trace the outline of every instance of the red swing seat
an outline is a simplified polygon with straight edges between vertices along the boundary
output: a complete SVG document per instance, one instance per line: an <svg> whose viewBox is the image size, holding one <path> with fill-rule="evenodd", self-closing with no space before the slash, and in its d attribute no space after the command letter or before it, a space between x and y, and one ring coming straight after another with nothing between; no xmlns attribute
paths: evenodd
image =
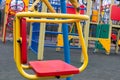
<svg viewBox="0 0 120 80"><path fill-rule="evenodd" d="M58 76L65 75L78 74L79 73L79 69L69 64L64 62L65 61L59 60L48 60L44 61L30 61L29 64L35 72L37 76L47 77L48 76Z"/></svg>
<svg viewBox="0 0 120 80"><path fill-rule="evenodd" d="M28 62L31 68L33 69L37 76L43 77L52 76L56 76L60 77L58 76L69 75L76 74L80 73L79 68L77 68L61 60L47 60L45 61L32 61ZM21 48L21 62L22 64L26 64L27 62L27 42L26 38L27 36L25 35L27 30L26 29L26 20L27 19L23 18L19 21L21 21L21 35L22 39Z"/></svg>

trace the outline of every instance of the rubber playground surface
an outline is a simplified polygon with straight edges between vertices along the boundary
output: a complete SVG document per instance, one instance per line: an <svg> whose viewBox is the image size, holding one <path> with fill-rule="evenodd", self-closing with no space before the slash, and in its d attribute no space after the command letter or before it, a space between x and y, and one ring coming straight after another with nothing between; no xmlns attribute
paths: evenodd
<svg viewBox="0 0 120 80"><path fill-rule="evenodd" d="M88 51L89 57L89 63L87 69L83 72L81 74L75 75L72 77L72 80L120 80L120 53L116 54L114 53L114 49L111 50L111 54L109 56L105 54L105 52L103 50L96 53L93 53L94 49L90 48ZM13 43L11 41L7 41L7 42L8 43L4 44L0 41L0 80L28 80L24 78L19 74L19 72L17 70L13 57ZM45 49L44 53L45 51L44 57L45 55L44 59L64 59L63 54L63 50L59 51L61 52L57 52L56 53L55 48L45 48ZM80 60L80 56L79 58L80 54L79 55L80 51L80 50L72 49L71 52L71 64L72 64L78 67L81 65ZM29 53L29 56L31 60L36 58L36 55L31 53ZM53 79L56 80L67 80L65 79ZM55 65L54 63L53 65Z"/></svg>

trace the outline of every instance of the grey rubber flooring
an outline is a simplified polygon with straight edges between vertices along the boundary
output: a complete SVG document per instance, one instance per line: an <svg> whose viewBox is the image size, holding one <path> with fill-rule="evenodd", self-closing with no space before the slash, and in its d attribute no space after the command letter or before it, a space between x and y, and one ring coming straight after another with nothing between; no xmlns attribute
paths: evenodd
<svg viewBox="0 0 120 80"><path fill-rule="evenodd" d="M105 54L105 52L104 51L100 51L96 53L93 53L93 50L95 49L89 49L88 53L89 55L89 63L87 69L83 72L81 74L75 75L72 77L72 80L120 80L120 53L116 54L115 55L114 50L111 50L111 54L109 56ZM16 68L15 63L13 57L13 43L9 41L5 44L3 44L0 40L0 80L28 80L24 78L19 74L19 73ZM45 56L44 54L45 58L43 59L61 59L65 58L63 56L63 51L61 50L60 52L56 52L55 49L56 48L45 48ZM81 66L80 59L80 50L72 49L71 52L71 64L72 64L78 67ZM36 58L36 55L35 55L30 52L29 56L29 60L30 58L31 60ZM58 79L61 80L67 80L65 79Z"/></svg>

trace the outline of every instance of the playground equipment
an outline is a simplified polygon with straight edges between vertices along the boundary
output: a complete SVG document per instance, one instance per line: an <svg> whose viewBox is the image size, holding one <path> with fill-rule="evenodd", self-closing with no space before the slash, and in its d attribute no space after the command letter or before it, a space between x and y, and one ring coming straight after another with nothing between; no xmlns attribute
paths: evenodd
<svg viewBox="0 0 120 80"><path fill-rule="evenodd" d="M45 34L48 35L48 32L51 36L51 38L46 37L48 38L44 38L47 39L46 42L46 43L50 42L48 43L50 44L46 44L44 45L48 47L52 47L56 48L57 47L56 51L57 50L58 52L58 48L63 47L63 45L62 32L60 31L62 31L61 27L63 27L59 24L60 25L55 24L51 24L47 23L45 27L46 27L47 30L46 30ZM39 42L38 44L39 40L38 40L40 37L39 38L40 34L39 36L40 29L41 27L39 26L43 26L39 23L33 23L32 26L32 32L31 30L32 35L29 44L30 42L30 47L35 54L36 54L40 52L39 47ZM60 0L54 1L55 0L51 0L50 2L53 7L56 11L56 12L60 12ZM75 14L75 10L71 3L67 3L66 6L66 10L67 8L66 12L70 14ZM82 5L80 7L80 13L83 14L85 13L85 7L86 6ZM76 34L72 34L69 32L70 33L69 38L69 40L73 39L75 35L78 35ZM57 40L56 42L55 37L53 39L54 39L54 43L52 40L52 35L53 36L57 36ZM71 46L71 48L75 48L75 49L80 47L74 46L76 47ZM52 32L52 29L57 29L58 27L58 32L54 30ZM39 8L45 7L43 6ZM49 39L49 41L47 40Z"/></svg>
<svg viewBox="0 0 120 80"><path fill-rule="evenodd" d="M31 50L32 48L32 51L36 54L37 54L41 53L40 48L42 48L38 46L41 46L41 41L40 43L39 38L44 38L42 36L44 35L40 34L38 33L42 31L40 30L44 30L40 28L48 29L44 32L47 34L46 35L45 40L48 34L50 34L50 35L54 34L54 35L58 33L54 31L50 32L52 31L50 31L52 28L56 28L60 25L59 24L49 23L45 24L41 23L32 23L31 26L32 24L31 28L31 32L29 33L32 33L31 36L29 44L30 42L29 46ZM52 7L55 9L51 11L53 12L59 12L60 10L60 0L51 0L50 2L52 6ZM47 6L46 8L46 6L50 5L48 4L44 4L42 3L41 7L40 5L41 12L47 12ZM44 26L45 27L40 27L40 26ZM51 40L52 40L52 38L48 39ZM44 45L47 46L51 46L49 45ZM29 9L33 9L35 8L31 8ZM48 9L49 10L51 10L51 8ZM33 5L35 3L34 1ZM51 29L49 30L48 28L49 28Z"/></svg>
<svg viewBox="0 0 120 80"><path fill-rule="evenodd" d="M110 30L110 25L107 23L109 22L107 18L107 20L105 19L107 15L108 17L109 15L109 10L108 13L106 8L106 11L104 11L105 9L102 8L104 7L103 4L105 0L99 0L101 1L97 0L94 0L97 1L99 1L99 4L98 6L98 2L93 2L93 8L91 9L94 9L92 13L93 13L92 17L91 18L91 22L89 22L90 30L91 32L90 33L89 40L91 40L95 41L95 52L99 50L97 49L104 49L106 52L106 54L110 54L110 49L111 41L109 36ZM96 14L98 15L94 15L94 13ZM94 31L95 33L96 34L93 33ZM107 47L106 45L107 42ZM89 7L88 9L90 9Z"/></svg>
<svg viewBox="0 0 120 80"><path fill-rule="evenodd" d="M109 32L107 32L108 38L108 40L104 41L101 42L100 38L99 41L101 44L102 47L106 50L107 54L110 54L111 43L112 41L115 45L115 53L118 53L119 44L118 46L119 38L119 30L115 30L115 29L119 29L119 25L114 25L113 23L117 21L119 21L119 14L118 16L117 11L119 11L119 6L118 8L119 3L118 5L113 5L114 3L114 1L111 1L110 10L109 14L110 12L109 17L110 15L109 23L109 27L108 25L109 29L108 28ZM114 30L118 32L115 33L117 33L117 37L114 35L113 34ZM108 47L105 47L107 42L108 43L110 44L108 45L106 46ZM105 40L104 38L103 40ZM107 30L107 29L106 28L106 30Z"/></svg>
<svg viewBox="0 0 120 80"><path fill-rule="evenodd" d="M55 13L37 12L20 12L16 14L14 22L14 57L16 64L17 68L21 75L28 79L34 79L32 80L38 79L42 79L59 78L71 76L74 74L77 74L83 71L86 67L88 63L88 58L87 51L84 40L82 33L81 24L80 25L80 20L88 20L89 18L88 16L84 15L80 15L77 9L78 7L78 6L74 4L77 3L76 0L72 0L70 1L75 3L73 4L76 9L76 14L69 14L59 13ZM27 63L27 57L26 59L27 53L27 47L26 32L26 22L33 22L50 23L55 23L59 24L59 23L63 24L68 23L72 23L74 22L78 25L76 26L78 31L79 39L81 43L82 50L84 58L84 60L83 65L79 68L77 68L63 61L59 60L43 60L43 55L41 52L41 60L39 61L32 61L28 62L28 66ZM64 54L67 54L65 57L69 56L68 51L69 53L69 45L64 44L67 42L68 44L68 41L66 37L67 36L69 36L65 34L68 32L63 32L64 46ZM29 74L24 71L24 69L27 69L30 68L34 70L35 74ZM46 0L43 0L44 3L50 3ZM50 12L54 11L53 8L51 8ZM40 34L41 34L45 31L42 32L41 30ZM44 42L42 44L44 47ZM53 65L53 64L57 64L58 65ZM50 4L49 6L52 7ZM42 40L42 38L39 39ZM64 28L63 26L62 28Z"/></svg>
<svg viewBox="0 0 120 80"><path fill-rule="evenodd" d="M28 11L28 8L29 0L15 0L17 1L13 0L6 0L5 4L5 8L4 21L3 26L2 37L2 41L5 42L6 40L6 35L8 32L12 32L13 28L13 24L12 26L13 22L13 20L16 13L19 12ZM12 33L8 33L11 34L12 36Z"/></svg>
<svg viewBox="0 0 120 80"><path fill-rule="evenodd" d="M101 14L102 18L101 19L100 21L99 19L99 25L97 22L96 35L97 33L96 37L98 38L89 38L89 40L96 40L95 47L97 49L103 49L105 50L107 55L111 54L110 53L111 47L111 43L112 41L115 45L115 52L118 53L119 43L119 20L120 22L118 11L120 10L119 7L119 3L115 5L114 4L114 0L111 0L111 3L107 4L108 5L104 5L104 13ZM116 30L116 35L113 34L113 32L115 32ZM103 6L101 10L102 12L103 8ZM99 50L95 50L95 52L97 51ZM105 17L102 16L107 16ZM110 18L107 17L109 17L110 15ZM106 8L106 12L105 10ZM116 36L117 34L117 38Z"/></svg>
<svg viewBox="0 0 120 80"><path fill-rule="evenodd" d="M25 58L24 54L26 54L26 39L24 39L25 35L26 34L23 34L25 30L25 28L23 31L23 28L26 26L21 26L22 29L20 31L20 29L19 18L26 17L38 17L53 18L53 17L56 18L68 18L71 20L50 20L42 19L44 20L38 19L26 19L26 21L30 22L34 22L32 21L39 22L56 22L56 23L60 22L64 23L62 22L66 23L67 22L71 22L75 21L74 18L77 19L78 22L78 19L86 19L84 20L88 19L88 16L84 16L78 15L77 16L73 15L68 16L67 14L61 14L51 13L53 14L49 13L42 13L28 12L24 13L26 12L20 12L22 13L18 13L16 16L15 26L18 26L14 28L16 29L15 30L14 34L15 32L14 37L15 35L14 41L15 47L14 45L15 51L14 49L15 53L15 59L17 67L21 74L25 77L29 79L37 79L39 77L47 76L51 76L56 77L54 76L69 75L79 73L79 69L74 68L72 67L71 69L70 65L62 63L61 61L56 61L57 60L53 61L55 60L52 61L33 61L29 62L30 66L34 69L37 75L38 76L34 75L34 76L26 74L23 70L23 68L21 62L22 54ZM61 66L63 64L65 66L70 66L65 68L70 69L70 72L68 69L67 73L65 69L65 72L60 70L60 73L58 68L58 71L59 72L50 71L49 75L48 72L45 71L44 73L44 69L42 72L38 72L41 71L41 70L46 67L45 66L46 65L49 64L50 67L47 67L46 68L48 71L49 69L49 68L53 66L51 65L50 64L54 64L53 62L54 62ZM85 47L84 41L82 36L81 32L79 32L79 36L82 43L83 42L82 44L81 42L82 45L84 56L86 56L84 59L85 59L85 62L84 67L86 66L87 62L86 62L87 56L86 52ZM42 68L41 69L39 69L36 67L38 66L40 67ZM44 62L46 63L44 65ZM43 65L43 66L43 68L42 67L42 66L40 66ZM56 70L57 70L57 69L53 68ZM25 21L21 21L24 22L25 22ZM77 26L80 27L82 26ZM24 62L26 62L25 60ZM60 62L60 64L58 63ZM37 64L41 64L39 65ZM38 65L36 66L34 65ZM72 73L71 71L72 69ZM59 66L58 67L59 69ZM81 69L80 70L81 72Z"/></svg>
<svg viewBox="0 0 120 80"><path fill-rule="evenodd" d="M98 22L98 11L97 10L93 10L92 13L93 13L92 18L92 22Z"/></svg>
<svg viewBox="0 0 120 80"><path fill-rule="evenodd" d="M96 37L99 38L97 42L96 40L95 46L97 50L98 49L106 50L106 54L109 54L110 52L110 45L111 43L109 38L108 40L109 35L108 30L109 32L109 24L98 24L97 26L96 33Z"/></svg>
<svg viewBox="0 0 120 80"><path fill-rule="evenodd" d="M32 31L29 33L32 33L30 38L29 41L30 41L29 44L30 42L29 46L32 51L36 54L37 54L39 60L39 53L43 53L43 50L39 50L42 49L40 48L45 49L41 47L41 41L40 43L39 38L45 38L41 36L44 36L41 34L41 35L39 33L42 29L41 28L47 29L48 25L49 26L47 22L47 24L40 25L42 24L37 23L33 23L31 28L33 28L29 31ZM64 44L63 43L62 39L63 41L62 35L62 31L61 26L62 28L61 24L56 25L55 23L56 27L53 25L52 23L50 27L53 26L54 26L54 28L57 28L58 26L58 31L54 31L50 32L52 31L47 31L44 33L42 33L45 34L45 33L48 34L48 33L53 35L56 36L57 34L59 39L56 39L60 41L57 41L57 47L55 42L54 44L51 40L51 43L49 40L49 44L46 44L43 46L56 48L56 51L60 51L60 48L64 46L60 44ZM52 2L51 4L52 4L53 8L56 10L51 10L50 6L49 9L49 11L53 12L57 12L57 9L59 13L62 9L59 8L61 4L59 3L61 2L58 3L59 0L56 1L54 0L49 1ZM86 47L88 43L88 39L87 36L88 38L88 33L85 33L86 32L90 32L88 31L88 27L89 26L85 25L84 29L84 36L86 45ZM78 36L79 35L75 36L76 34L71 34L72 36L69 35L69 40L71 40L73 38L79 39ZM85 9L83 5L81 5L80 8L80 12L83 12L81 13L85 12L86 8ZM66 14L68 10L69 11L71 7L75 12L75 9L71 6L66 6L66 10L67 8L66 12ZM78 46L69 46L72 48L76 49L80 49L80 47ZM31 7L30 10L30 11L34 11L34 8L32 4L32 9ZM38 5L36 4L40 1L35 1L33 4L36 5ZM45 8L44 9L45 11L41 11L43 12L47 12L46 11ZM49 4L46 4L47 7ZM39 27L42 26L43 26L44 25L44 27ZM53 5L52 3L56 3L54 4ZM64 6L66 4L65 2ZM86 12L89 13L89 11ZM87 7L89 6L88 4ZM61 7L63 8L62 5ZM64 9L65 11L65 6ZM43 7L45 6L41 6ZM54 41L56 41L55 39ZM62 43L60 43L61 41Z"/></svg>
<svg viewBox="0 0 120 80"><path fill-rule="evenodd" d="M73 23L72 25L70 25L71 27L69 32L69 41L74 40L74 39L78 39L78 37L77 37L79 35L75 34L75 32L73 32L73 30L75 28L75 23ZM72 4L68 2L66 4L67 5L67 12L68 14L75 14L76 13L75 8L72 6ZM57 45L56 46L58 46L58 47L63 47L63 39L62 38L63 36L62 34L58 34L58 36L57 36ZM81 5L79 7L80 8L80 11L79 12L80 14L85 14L85 10L87 9L85 7L84 5ZM60 49L59 48L56 49L56 51L59 51ZM71 48L79 48L79 46L78 47L71 47ZM61 30L58 30L58 31L61 31ZM74 45L71 45L74 46ZM73 32L73 33L72 32Z"/></svg>
<svg viewBox="0 0 120 80"><path fill-rule="evenodd" d="M75 14L76 13L74 7L73 8L72 4L68 3L66 3L67 7L67 13L71 14ZM86 10L84 5L81 5L79 6L80 10L80 14L85 14L85 10Z"/></svg>
<svg viewBox="0 0 120 80"><path fill-rule="evenodd" d="M119 23L120 19L120 14L119 16L118 11L120 11L120 5L119 7L120 4L120 0L117 0L119 3L115 5L114 2L115 1L112 1L111 8L110 20L110 24L111 28L110 27L111 31L114 29L116 29L117 33L116 43L115 47L116 45L115 49L115 53L118 53L119 47L119 43L120 31L120 27Z"/></svg>

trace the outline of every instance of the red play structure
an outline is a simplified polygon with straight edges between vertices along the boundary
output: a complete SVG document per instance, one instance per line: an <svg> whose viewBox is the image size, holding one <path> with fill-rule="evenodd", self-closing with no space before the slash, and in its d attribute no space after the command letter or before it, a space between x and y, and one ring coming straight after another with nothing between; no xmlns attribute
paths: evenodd
<svg viewBox="0 0 120 80"><path fill-rule="evenodd" d="M119 5L112 5L111 12L111 19L113 20L120 21L120 15L119 10L120 12L120 7L117 6Z"/></svg>
<svg viewBox="0 0 120 80"><path fill-rule="evenodd" d="M67 6L67 13L71 14L75 14L76 13L75 8L73 8L72 4L68 3L66 4ZM80 14L85 14L85 6L84 5L80 5Z"/></svg>

